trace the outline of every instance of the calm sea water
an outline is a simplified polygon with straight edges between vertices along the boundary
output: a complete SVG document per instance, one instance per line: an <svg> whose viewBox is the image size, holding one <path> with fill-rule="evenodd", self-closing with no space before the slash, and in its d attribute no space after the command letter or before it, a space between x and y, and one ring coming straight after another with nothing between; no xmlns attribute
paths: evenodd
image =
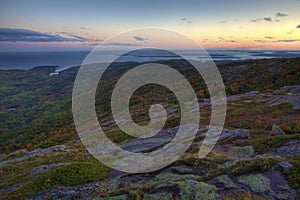
<svg viewBox="0 0 300 200"><path fill-rule="evenodd" d="M60 69L69 68L67 67L77 66L81 64L89 53L88 51L70 51L68 52L0 52L0 69L30 69L37 66L56 66ZM236 50L208 50L209 55L217 62L228 61L234 61L252 59L272 58L279 57L300 57L300 51L258 51ZM132 55L124 56L121 61L136 61L141 62L151 60L157 60L170 59L171 56L154 53L150 56ZM196 59L205 59L203 55L199 55L192 50L188 51L182 51L182 55L184 55L189 58ZM107 52L102 56L103 62L109 61L114 55L118 56L118 52Z"/></svg>

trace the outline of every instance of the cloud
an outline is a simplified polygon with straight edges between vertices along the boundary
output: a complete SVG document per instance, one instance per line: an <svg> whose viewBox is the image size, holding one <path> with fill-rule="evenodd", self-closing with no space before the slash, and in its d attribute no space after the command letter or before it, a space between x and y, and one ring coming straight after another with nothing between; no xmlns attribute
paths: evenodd
<svg viewBox="0 0 300 200"><path fill-rule="evenodd" d="M187 18L182 18L179 20L184 21L187 23L191 24L193 22L191 21Z"/></svg>
<svg viewBox="0 0 300 200"><path fill-rule="evenodd" d="M265 21L272 22L272 18L270 17L267 17L263 18Z"/></svg>
<svg viewBox="0 0 300 200"><path fill-rule="evenodd" d="M254 18L256 19L252 19L251 22L258 22L264 19L260 18Z"/></svg>
<svg viewBox="0 0 300 200"><path fill-rule="evenodd" d="M75 35L71 34L73 35L68 35L71 37L77 39L81 41L87 41L87 39L83 37Z"/></svg>
<svg viewBox="0 0 300 200"><path fill-rule="evenodd" d="M272 42L281 42L288 43L295 42L299 42L300 40L279 40L275 41Z"/></svg>
<svg viewBox="0 0 300 200"><path fill-rule="evenodd" d="M264 20L265 21L269 22L273 22L273 20L271 17L265 17L263 18L256 18L249 21L254 22L259 22ZM276 13L276 17L283 17L288 16L287 14L278 12ZM280 22L280 21L279 19L275 19L274 21L276 22Z"/></svg>
<svg viewBox="0 0 300 200"><path fill-rule="evenodd" d="M255 40L255 42L260 43L265 43L267 41L265 40Z"/></svg>
<svg viewBox="0 0 300 200"><path fill-rule="evenodd" d="M295 28L300 28L300 23L299 25Z"/></svg>
<svg viewBox="0 0 300 200"><path fill-rule="evenodd" d="M277 12L276 16L278 17L282 17L289 16L287 14L283 13Z"/></svg>
<svg viewBox="0 0 300 200"><path fill-rule="evenodd" d="M272 22L273 22L273 21L271 17L265 17L263 18L256 18L249 21L252 22L259 22L263 20L265 21ZM276 20L274 21L278 22L281 20Z"/></svg>
<svg viewBox="0 0 300 200"><path fill-rule="evenodd" d="M269 36L265 36L266 39L273 39L273 37Z"/></svg>
<svg viewBox="0 0 300 200"><path fill-rule="evenodd" d="M85 42L89 40L85 38L75 35L67 35L70 37L62 37L62 36L49 33L44 33L36 31L25 29L4 28L0 28L0 41L15 42L23 41L24 42Z"/></svg>
<svg viewBox="0 0 300 200"><path fill-rule="evenodd" d="M99 45L108 46L142 46L140 44L126 43L120 43L115 42L111 43L103 43Z"/></svg>
<svg viewBox="0 0 300 200"><path fill-rule="evenodd" d="M134 39L138 41L149 41L149 39L148 38L144 38L139 36L133 36Z"/></svg>
<svg viewBox="0 0 300 200"><path fill-rule="evenodd" d="M226 40L226 42L234 43L239 41L233 40Z"/></svg>

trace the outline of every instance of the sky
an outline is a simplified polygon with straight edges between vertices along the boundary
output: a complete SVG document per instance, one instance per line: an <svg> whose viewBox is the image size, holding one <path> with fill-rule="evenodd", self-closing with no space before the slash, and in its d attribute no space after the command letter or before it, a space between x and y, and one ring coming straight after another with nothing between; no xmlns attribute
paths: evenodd
<svg viewBox="0 0 300 200"><path fill-rule="evenodd" d="M88 1L80 0L0 0L0 51L47 51L80 50L92 49L97 44L112 36L122 32L145 27L153 27L170 29L186 35L194 40L200 45L208 49L265 49L300 50L300 0L197 0L185 1L171 0L143 0L92 0ZM140 42L142 35L134 39Z"/></svg>

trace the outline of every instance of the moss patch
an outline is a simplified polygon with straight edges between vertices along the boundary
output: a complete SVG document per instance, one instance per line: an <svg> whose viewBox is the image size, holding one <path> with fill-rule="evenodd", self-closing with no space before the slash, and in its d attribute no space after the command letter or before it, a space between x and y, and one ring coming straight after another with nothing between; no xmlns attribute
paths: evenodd
<svg viewBox="0 0 300 200"><path fill-rule="evenodd" d="M100 181L107 178L110 169L101 163L95 160L90 159L90 161L84 162L73 162L67 165L56 168L44 173L37 173L32 175L22 174L27 176L22 180L25 182L23 187L14 191L10 193L4 194L5 198L12 199L21 199L42 191L55 186L74 186L87 183L96 181ZM12 182L18 182L17 177L17 175L8 182L14 181ZM18 174L18 170L14 172Z"/></svg>
<svg viewBox="0 0 300 200"><path fill-rule="evenodd" d="M221 183L222 185L222 187L229 188L235 188L237 187L230 178L226 175L223 175L219 176L215 178L216 182Z"/></svg>
<svg viewBox="0 0 300 200"><path fill-rule="evenodd" d="M254 146L255 152L258 154L264 153L273 149L284 145L291 140L300 139L300 134L293 134L291 135L280 135L267 137L263 137L255 139L250 140L249 143L250 145Z"/></svg>
<svg viewBox="0 0 300 200"><path fill-rule="evenodd" d="M286 177L291 187L298 190L299 193L300 191L300 156L297 156L293 158L287 161L290 162L295 166L293 168L283 169L282 170L283 173Z"/></svg>
<svg viewBox="0 0 300 200"><path fill-rule="evenodd" d="M245 175L238 177L238 181L247 185L251 188L252 191L257 192L266 192L271 190L270 185L269 179L268 179L264 176L261 174L253 174L251 175Z"/></svg>
<svg viewBox="0 0 300 200"><path fill-rule="evenodd" d="M218 196L216 187L212 185L209 185L203 182L194 182L196 183L192 185L186 181L179 181L181 182L177 182L177 184L180 190L180 195L181 199L205 199L209 200L210 199L212 200L217 198Z"/></svg>

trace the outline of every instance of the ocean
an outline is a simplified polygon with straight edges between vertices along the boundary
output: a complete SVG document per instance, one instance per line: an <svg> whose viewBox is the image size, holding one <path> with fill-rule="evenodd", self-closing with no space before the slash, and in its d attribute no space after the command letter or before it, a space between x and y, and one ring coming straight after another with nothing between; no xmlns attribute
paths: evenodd
<svg viewBox="0 0 300 200"><path fill-rule="evenodd" d="M0 52L0 70L21 69L31 69L37 66L55 66L59 69L65 69L69 67L75 66L79 66L84 60L89 53L89 51L73 51L61 52L58 51L54 52ZM207 50L209 54L215 62L224 62L244 60L255 59L271 58L284 57L284 58L291 57L300 57L300 50L286 51L258 50L260 51L248 50ZM152 56L130 55L124 56L121 61L132 61L143 62L151 60L159 60L170 59L170 56L159 54L153 54ZM195 59L202 59L201 55L198 55L195 51L191 50L185 50L181 53L188 58ZM113 55L118 55L117 51L112 52L107 52L102 56L103 62L107 62Z"/></svg>

